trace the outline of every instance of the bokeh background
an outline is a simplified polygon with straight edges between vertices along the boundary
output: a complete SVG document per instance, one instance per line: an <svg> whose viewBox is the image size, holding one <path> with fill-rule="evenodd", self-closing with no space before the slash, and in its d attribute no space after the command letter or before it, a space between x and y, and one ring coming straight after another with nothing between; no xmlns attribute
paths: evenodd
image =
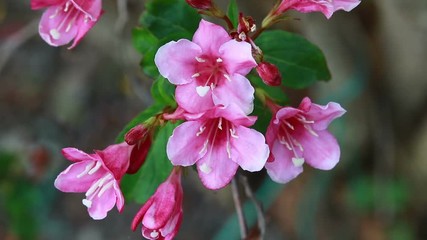
<svg viewBox="0 0 427 240"><path fill-rule="evenodd" d="M295 180L283 186L265 179L265 172L247 175L265 209L267 225L266 239L393 239L398 240L427 239L427 76L427 0L364 0L352 13L338 12L329 20L319 13L307 14L291 13L292 19L276 26L301 34L324 50L333 77L331 81L318 83L307 90L285 90L295 106L306 94L322 105L335 100L348 110L345 116L332 124L331 129L339 139L342 154L341 161L334 170L327 172L306 168L304 173ZM61 147L73 146L83 150L102 149L111 143L124 125L151 103L149 88L152 80L145 77L139 69L140 56L133 50L130 33L144 7L144 1L130 0L104 1L105 15L75 50L50 47L39 38L37 27L42 11L30 11L29 1L0 0L0 240L30 239L55 240L141 239L140 231L131 232L130 223L139 206L129 202L121 215L114 209L103 222L91 220L81 202L82 195L61 193L53 187L54 177L69 164L60 154ZM229 187L215 192L205 190L193 172L189 171L184 180L185 201L183 225L177 239L238 239L239 234L234 215L234 207ZM242 10L260 22L275 1L237 0ZM253 207L248 199L247 214L249 222L256 223ZM224 7L227 1L221 1Z"/></svg>

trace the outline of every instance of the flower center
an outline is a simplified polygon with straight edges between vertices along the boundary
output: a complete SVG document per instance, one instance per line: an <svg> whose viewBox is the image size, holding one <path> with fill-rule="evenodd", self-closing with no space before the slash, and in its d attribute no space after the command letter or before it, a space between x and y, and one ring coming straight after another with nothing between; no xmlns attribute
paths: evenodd
<svg viewBox="0 0 427 240"><path fill-rule="evenodd" d="M207 56L203 55L195 58L196 62L196 72L192 76L196 81L197 85L196 90L198 95L202 97L206 95L209 90L213 90L216 86L221 85L225 79L231 82L231 79L226 70L223 63L223 59L219 57Z"/></svg>
<svg viewBox="0 0 427 240"><path fill-rule="evenodd" d="M225 145L224 151L226 151L228 158L231 159L231 139L233 138L238 139L238 136L236 134L234 125L229 121L220 117L221 118L212 119L208 120L201 126L199 130L196 134L197 137L202 137L206 139L201 150L199 152L200 155L208 154L208 159L210 159L213 151L213 147L223 146ZM207 163L211 161L208 161L200 167L200 170L207 174L211 172L212 169L209 163Z"/></svg>
<svg viewBox="0 0 427 240"><path fill-rule="evenodd" d="M91 187L87 190L86 195L85 193L86 198L82 200L83 205L87 206L89 208L91 207L93 200L93 198L97 197L100 198L106 191L112 187L113 187L115 180L112 174L108 172L107 171L104 175L91 185ZM88 174L92 174L97 171L100 167L98 167L94 172L93 170L97 167L99 162L101 161L97 161L95 167L93 167L89 172L88 170ZM87 167L84 172L83 173L87 171ZM78 175L80 176L82 173Z"/></svg>
<svg viewBox="0 0 427 240"><path fill-rule="evenodd" d="M304 127L303 131L308 131L312 136L318 137L318 135L311 127L314 122L313 120L307 120L302 114L298 114L293 117L285 120L283 118L280 122L280 126L278 134L278 139L280 143L284 145L288 150L293 152L294 158L293 156L292 161L295 167L299 167L304 164L305 160L302 156L303 156L304 149L302 145L297 140L294 136L297 128Z"/></svg>

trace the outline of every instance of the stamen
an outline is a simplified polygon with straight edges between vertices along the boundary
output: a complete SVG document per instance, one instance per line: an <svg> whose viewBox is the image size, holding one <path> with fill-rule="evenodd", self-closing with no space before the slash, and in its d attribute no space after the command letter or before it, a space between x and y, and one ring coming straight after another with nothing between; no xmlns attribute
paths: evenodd
<svg viewBox="0 0 427 240"><path fill-rule="evenodd" d="M205 126L202 126L199 128L199 132L196 133L197 138L199 136L203 133L206 128Z"/></svg>
<svg viewBox="0 0 427 240"><path fill-rule="evenodd" d="M227 141L226 146L226 152L227 150L228 158L232 159L231 158L231 152L230 141Z"/></svg>
<svg viewBox="0 0 427 240"><path fill-rule="evenodd" d="M304 158L298 158L294 157L293 159L292 157L292 161L295 167L301 167L304 163L305 162Z"/></svg>
<svg viewBox="0 0 427 240"><path fill-rule="evenodd" d="M199 152L200 155L202 155L207 151L207 147L209 142L209 140L206 140L202 148Z"/></svg>
<svg viewBox="0 0 427 240"><path fill-rule="evenodd" d="M212 168L208 166L208 165L207 163L203 163L199 168L203 173L208 174L212 171Z"/></svg>
<svg viewBox="0 0 427 240"><path fill-rule="evenodd" d="M288 126L291 130L294 130L294 126L289 123L290 122L284 121L283 121L287 127Z"/></svg>
<svg viewBox="0 0 427 240"><path fill-rule="evenodd" d="M96 161L96 163L95 167L94 167L87 173L90 175L94 174L102 165L102 162L100 161Z"/></svg>
<svg viewBox="0 0 427 240"><path fill-rule="evenodd" d="M85 199L83 199L82 202L82 204L88 208L90 208L92 204L92 201Z"/></svg>
<svg viewBox="0 0 427 240"><path fill-rule="evenodd" d="M231 138L232 137L236 139L240 138L235 134L235 129L231 128L229 129L230 131Z"/></svg>
<svg viewBox="0 0 427 240"><path fill-rule="evenodd" d="M222 118L219 118L218 127L221 131L222 129Z"/></svg>
<svg viewBox="0 0 427 240"><path fill-rule="evenodd" d="M279 139L279 141L280 143L285 145L288 149L288 150L292 151L293 150L289 143L285 140L284 136L281 136Z"/></svg>
<svg viewBox="0 0 427 240"><path fill-rule="evenodd" d="M231 82L231 79L229 75L227 74L222 75L229 81Z"/></svg>
<svg viewBox="0 0 427 240"><path fill-rule="evenodd" d="M213 84L212 82L210 85L211 90L214 90L215 86L214 82Z"/></svg>
<svg viewBox="0 0 427 240"><path fill-rule="evenodd" d="M55 18L58 14L61 9L61 7L58 7L55 11L55 13L48 17L51 19Z"/></svg>
<svg viewBox="0 0 427 240"><path fill-rule="evenodd" d="M150 233L150 237L156 239L158 238L159 234L159 232L155 230L154 230Z"/></svg>
<svg viewBox="0 0 427 240"><path fill-rule="evenodd" d="M247 37L245 33L243 32L241 32L238 37L240 38L238 39L242 39L240 40L245 41Z"/></svg>
<svg viewBox="0 0 427 240"><path fill-rule="evenodd" d="M71 3L69 0L67 3L66 1L64 12L67 12L69 9Z"/></svg>
<svg viewBox="0 0 427 240"><path fill-rule="evenodd" d="M196 86L196 91L199 96L202 97L203 97L209 92L210 88L209 86L198 86L197 88Z"/></svg>
<svg viewBox="0 0 427 240"><path fill-rule="evenodd" d="M224 61L220 58L217 58L216 61L218 63L220 63Z"/></svg>
<svg viewBox="0 0 427 240"><path fill-rule="evenodd" d="M192 78L196 78L200 76L200 73L196 73L191 76Z"/></svg>
<svg viewBox="0 0 427 240"><path fill-rule="evenodd" d="M97 197L101 197L103 193L113 186L114 182L114 180L111 181L107 184L102 187L97 196Z"/></svg>
<svg viewBox="0 0 427 240"><path fill-rule="evenodd" d="M61 35L57 29L51 29L50 31L50 35L51 35L53 39L57 40L60 39Z"/></svg>
<svg viewBox="0 0 427 240"><path fill-rule="evenodd" d="M251 32L255 32L256 30L256 26L254 23L250 30Z"/></svg>
<svg viewBox="0 0 427 240"><path fill-rule="evenodd" d="M297 146L300 150L300 151L304 151L303 147L302 146L296 139L292 138L292 140L293 144Z"/></svg>
<svg viewBox="0 0 427 240"><path fill-rule="evenodd" d="M198 57L195 57L196 61L200 63L202 63L206 62L206 60L202 58Z"/></svg>
<svg viewBox="0 0 427 240"><path fill-rule="evenodd" d="M304 125L305 129L311 134L316 137L320 136L309 126L310 125L304 124Z"/></svg>
<svg viewBox="0 0 427 240"><path fill-rule="evenodd" d="M90 162L87 166L86 164L85 170L78 175L77 174L76 178L80 178L87 174L92 168L95 164L95 162L94 161Z"/></svg>

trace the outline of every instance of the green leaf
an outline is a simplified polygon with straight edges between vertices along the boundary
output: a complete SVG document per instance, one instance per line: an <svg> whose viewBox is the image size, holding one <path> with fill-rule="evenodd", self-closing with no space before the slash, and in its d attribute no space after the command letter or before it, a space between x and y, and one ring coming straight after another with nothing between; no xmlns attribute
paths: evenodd
<svg viewBox="0 0 427 240"><path fill-rule="evenodd" d="M161 113L165 106L166 105L160 104L156 104L149 107L139 114L127 124L119 134L116 139L116 143L120 143L124 141L124 137L125 135L129 130L137 125L146 121L150 118L155 116L156 115Z"/></svg>
<svg viewBox="0 0 427 240"><path fill-rule="evenodd" d="M159 43L159 39L155 36L146 28L137 27L132 30L132 39L133 45L137 50L139 52L142 54L146 53L157 46Z"/></svg>
<svg viewBox="0 0 427 240"><path fill-rule="evenodd" d="M154 193L157 188L169 175L173 167L166 154L166 145L168 140L178 123L173 124L169 122L159 130L154 139L155 139L152 145L145 162L137 173L133 175L125 175L122 180L121 187L127 201L132 200L136 201L138 203L143 203Z"/></svg>
<svg viewBox="0 0 427 240"><path fill-rule="evenodd" d="M197 11L189 6L184 1L178 0L154 0L147 2L146 9L142 15L140 21L141 26L133 30L132 35L134 47L143 55L143 57L140 64L145 74L153 78L157 78L159 74L158 70L154 62L155 55L159 47L173 40L176 40L184 38L190 39L196 30L201 19Z"/></svg>
<svg viewBox="0 0 427 240"><path fill-rule="evenodd" d="M159 39L167 38L168 39L191 38L198 26L200 20L200 16L195 9L192 8L182 0L155 0L147 3L146 6L146 10L142 16L140 22L142 26L146 27Z"/></svg>
<svg viewBox="0 0 427 240"><path fill-rule="evenodd" d="M278 67L282 75L282 85L285 86L295 88L304 88L309 86L315 82L321 80L329 80L331 77L325 58L322 52L319 48L302 37L298 35L283 31L276 30L264 32L257 40L256 43L262 50L264 54L265 60L274 64Z"/></svg>
<svg viewBox="0 0 427 240"><path fill-rule="evenodd" d="M175 88L176 87L167 80L161 76L159 76L154 82L151 88L151 94L155 101L159 103L165 104L166 106L170 106L174 108L176 107L176 102L174 96Z"/></svg>
<svg viewBox="0 0 427 240"><path fill-rule="evenodd" d="M228 14L227 14L233 24L236 29L238 25L238 21L239 13L238 6L236 0L230 0L228 7Z"/></svg>

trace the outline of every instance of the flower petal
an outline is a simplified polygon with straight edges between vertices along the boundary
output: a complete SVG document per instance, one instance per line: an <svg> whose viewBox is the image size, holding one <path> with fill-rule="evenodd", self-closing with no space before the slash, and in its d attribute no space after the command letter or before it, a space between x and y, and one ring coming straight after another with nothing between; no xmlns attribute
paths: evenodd
<svg viewBox="0 0 427 240"><path fill-rule="evenodd" d="M102 195L96 194L91 200L90 198L91 204L88 208L88 212L91 217L95 220L99 220L104 219L107 215L108 212L113 208L116 203L116 196L114 187L112 186L102 193Z"/></svg>
<svg viewBox="0 0 427 240"><path fill-rule="evenodd" d="M58 175L54 183L56 188L63 192L85 192L89 189L92 184L105 174L105 170L100 169L92 174L88 173L91 168L95 166L96 161L84 161L82 162L78 162L71 165L65 170Z"/></svg>
<svg viewBox="0 0 427 240"><path fill-rule="evenodd" d="M195 57L200 56L202 52L201 48L196 44L186 39L182 39L176 42L172 41L166 44L159 48L155 56L155 63L158 68L161 75L169 80L173 84L178 85L185 84L189 83L193 81L192 76L196 73L195 64Z"/></svg>
<svg viewBox="0 0 427 240"><path fill-rule="evenodd" d="M97 21L97 20L101 13L102 9L102 1L100 0L70 0L74 5L77 8L85 14L93 21Z"/></svg>
<svg viewBox="0 0 427 240"><path fill-rule="evenodd" d="M200 159L197 163L198 174L200 179L206 188L214 190L222 188L226 186L231 180L234 176L239 166L229 158L226 147L224 142L224 144L215 144L210 147L204 157Z"/></svg>
<svg viewBox="0 0 427 240"><path fill-rule="evenodd" d="M220 46L226 42L232 39L223 27L209 22L202 19L200 22L199 27L195 33L193 37L193 42L200 46L202 50L204 55L217 56L219 55L218 51L220 48Z"/></svg>
<svg viewBox="0 0 427 240"><path fill-rule="evenodd" d="M115 179L117 180L121 179L128 169L130 160L130 156L133 146L129 146L127 143L123 142L123 143L111 145L105 149L101 151L96 151L96 152L102 160L106 168L113 174Z"/></svg>
<svg viewBox="0 0 427 240"><path fill-rule="evenodd" d="M72 44L68 49L71 49L75 47L83 38L87 33L97 22L97 20L92 20L87 19L83 18L80 18L78 24L78 30L75 38ZM103 14L103 10L101 13L96 16L96 19L97 19Z"/></svg>
<svg viewBox="0 0 427 240"><path fill-rule="evenodd" d="M57 6L53 6L48 8L43 14L39 24L39 33L43 40L44 40L50 45L55 46L59 46L67 44L77 35L78 30L78 26L72 22L74 18L69 18L67 12L64 12L61 7Z"/></svg>
<svg viewBox="0 0 427 240"><path fill-rule="evenodd" d="M153 196L153 203L147 210L142 220L142 224L147 228L152 229L157 229L163 227L171 217L173 212L175 208L176 200L175 198L176 194L176 186L166 181L159 186Z"/></svg>
<svg viewBox="0 0 427 240"><path fill-rule="evenodd" d="M223 84L217 86L213 91L213 102L217 105L222 105L226 106L226 107L232 103L236 104L246 114L250 114L253 110L254 93L254 89L247 78L239 74L234 74L229 80L225 80Z"/></svg>
<svg viewBox="0 0 427 240"><path fill-rule="evenodd" d="M325 106L314 104L312 104L310 110L306 114L308 119L315 121L313 125L314 130L323 130L327 129L328 125L335 119L342 116L346 112L340 105L340 104L334 102L330 102Z"/></svg>
<svg viewBox="0 0 427 240"><path fill-rule="evenodd" d="M244 76L250 72L252 68L256 67L257 64L252 55L252 49L250 44L246 42L238 42L234 39L223 44L219 49L220 53L226 68L229 75L236 73L240 74Z"/></svg>
<svg viewBox="0 0 427 240"><path fill-rule="evenodd" d="M187 112L194 113L200 113L206 111L214 106L212 99L212 92L209 87L208 92L204 96L200 96L197 92L196 88L198 87L195 80L193 82L186 84L177 86L175 94L176 100L179 106L186 110Z"/></svg>
<svg viewBox="0 0 427 240"><path fill-rule="evenodd" d="M167 145L167 156L171 161L173 165L188 166L192 165L202 157L205 153L205 151L202 151L204 143L206 139L201 135L197 135L203 124L199 121L187 121L175 128L172 135L169 139Z"/></svg>
<svg viewBox="0 0 427 240"><path fill-rule="evenodd" d="M58 6L63 4L67 0L31 0L30 5L31 3L31 9L36 10L41 8L45 8L53 6Z"/></svg>
<svg viewBox="0 0 427 240"><path fill-rule="evenodd" d="M337 141L334 136L325 130L326 131L317 131L317 137L312 135L307 131L300 131L303 133L295 136L304 148L303 154L306 162L313 167L324 170L329 170L333 168L339 161L340 155L340 149Z"/></svg>
<svg viewBox="0 0 427 240"><path fill-rule="evenodd" d="M292 161L293 155L292 151L288 150L285 146L278 141L275 141L271 149L272 154L274 157L274 161L266 163L265 167L267 170L267 172L273 181L280 183L286 183L297 177L303 170L303 166L295 166Z"/></svg>
<svg viewBox="0 0 427 240"><path fill-rule="evenodd" d="M236 138L231 137L231 156L232 160L238 164L245 170L253 172L256 171L260 171L264 166L266 162L269 155L269 149L265 142L264 136L262 134L255 130L240 126L235 128L235 135L238 137Z"/></svg>
<svg viewBox="0 0 427 240"><path fill-rule="evenodd" d="M90 155L80 150L75 148L70 147L68 148L63 148L62 151L63 156L69 160L74 162L85 161L94 161L99 159L92 155Z"/></svg>

